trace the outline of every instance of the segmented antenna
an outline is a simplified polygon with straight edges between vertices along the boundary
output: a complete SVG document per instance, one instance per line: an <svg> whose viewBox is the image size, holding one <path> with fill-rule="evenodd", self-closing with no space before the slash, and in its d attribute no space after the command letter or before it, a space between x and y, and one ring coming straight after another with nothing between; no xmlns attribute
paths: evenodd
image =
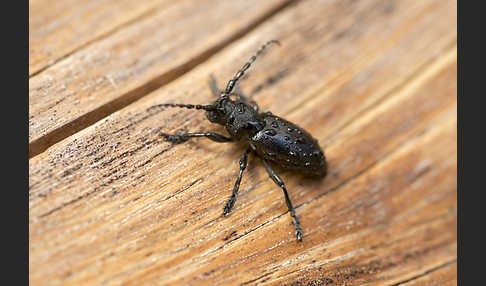
<svg viewBox="0 0 486 286"><path fill-rule="evenodd" d="M271 44L276 44L280 46L280 42L276 40L271 40L266 43L262 46L261 46L254 56L252 56L248 62L237 72L233 79L228 82L226 89L223 95L221 96L229 96L229 95L232 91L237 81L243 76L245 72L251 65L262 52Z"/></svg>
<svg viewBox="0 0 486 286"><path fill-rule="evenodd" d="M166 104L160 104L152 106L151 108L166 107L175 107L179 108L196 109L200 109L209 111L212 110L216 110L216 107L212 105L200 105L184 104L180 104L168 103Z"/></svg>

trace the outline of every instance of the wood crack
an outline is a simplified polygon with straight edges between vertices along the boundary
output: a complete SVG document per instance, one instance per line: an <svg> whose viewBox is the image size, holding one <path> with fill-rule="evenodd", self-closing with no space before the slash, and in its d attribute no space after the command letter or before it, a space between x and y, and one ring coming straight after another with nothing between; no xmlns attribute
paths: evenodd
<svg viewBox="0 0 486 286"><path fill-rule="evenodd" d="M112 35L118 31L139 21L157 12L157 6L141 14L136 17L125 22L98 36L92 39L70 51L56 59L48 63L43 67L29 75L29 79L36 76L40 74L49 68L61 62L70 56L80 51L89 46L95 42L102 40ZM173 4L174 2L170 3Z"/></svg>
<svg viewBox="0 0 486 286"><path fill-rule="evenodd" d="M394 284L389 284L389 286L395 286L402 285L404 284L428 275L436 271L453 264L456 263L457 263L457 259L453 259L451 260L446 262L435 267L429 269L419 274L407 279Z"/></svg>
<svg viewBox="0 0 486 286"><path fill-rule="evenodd" d="M288 0L264 14L253 22L210 48L204 51L197 56L136 88L121 95L115 99L92 110L80 116L69 123L57 128L33 141L29 145L29 159L43 152L56 143L80 131L119 110L127 106L149 94L153 91L182 76L199 65L206 61L212 56L220 51L231 43L245 36L266 21L296 2L295 0Z"/></svg>

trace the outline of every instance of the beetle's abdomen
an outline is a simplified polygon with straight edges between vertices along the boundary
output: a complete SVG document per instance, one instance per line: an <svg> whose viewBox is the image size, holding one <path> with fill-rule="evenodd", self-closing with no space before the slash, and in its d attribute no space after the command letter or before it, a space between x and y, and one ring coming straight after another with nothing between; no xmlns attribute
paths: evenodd
<svg viewBox="0 0 486 286"><path fill-rule="evenodd" d="M327 166L324 154L319 146L317 141L307 132L293 123L274 115L268 114L264 114L265 128L260 131L250 138L250 143L256 153L265 159L271 161L284 168L294 170L305 175L316 176L325 176L327 170Z"/></svg>

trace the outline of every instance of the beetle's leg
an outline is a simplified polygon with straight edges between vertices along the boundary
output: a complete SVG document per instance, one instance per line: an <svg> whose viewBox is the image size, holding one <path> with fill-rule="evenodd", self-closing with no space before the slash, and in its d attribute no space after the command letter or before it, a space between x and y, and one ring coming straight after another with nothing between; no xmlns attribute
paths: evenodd
<svg viewBox="0 0 486 286"><path fill-rule="evenodd" d="M295 233L298 241L302 241L302 236L303 236L299 221L295 213L294 207L293 206L288 195L287 190L284 183L277 173L276 173L266 161L266 160L262 159L264 165L271 179L278 185L282 188L285 198L286 203L295 228Z"/></svg>
<svg viewBox="0 0 486 286"><path fill-rule="evenodd" d="M167 141L175 143L181 143L186 141L190 139L190 138L201 137L205 137L213 141L220 142L231 142L239 140L233 137L227 137L223 135L215 133L209 132L205 132L207 133L194 133L176 134L172 134L160 133L160 135L164 137Z"/></svg>
<svg viewBox="0 0 486 286"><path fill-rule="evenodd" d="M243 154L239 161L240 169L238 177L236 181L233 189L232 194L229 199L224 208L223 215L227 215L231 210L236 200L236 196L240 185L243 173L247 166L247 155L251 150L249 147Z"/></svg>
<svg viewBox="0 0 486 286"><path fill-rule="evenodd" d="M247 63L235 74L234 78L229 81L226 87L224 94L227 96L231 93L237 81L243 76L245 72L262 52L267 48L267 46L273 43L279 45L281 44L279 42L275 40L271 40L259 48L255 55L251 57Z"/></svg>
<svg viewBox="0 0 486 286"><path fill-rule="evenodd" d="M218 86L217 88L217 84L216 80L212 74L210 76L209 85L211 90L213 94L217 96L221 95L221 90L219 90Z"/></svg>

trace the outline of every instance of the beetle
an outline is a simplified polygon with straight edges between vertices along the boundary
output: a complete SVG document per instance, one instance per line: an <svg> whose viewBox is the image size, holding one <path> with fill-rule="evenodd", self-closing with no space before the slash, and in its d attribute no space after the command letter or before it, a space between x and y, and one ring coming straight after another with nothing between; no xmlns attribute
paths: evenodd
<svg viewBox="0 0 486 286"><path fill-rule="evenodd" d="M303 235L301 227L283 181L271 165L277 165L285 169L300 173L305 176L325 177L327 172L327 165L325 156L316 139L301 127L269 112L260 113L257 103L253 100L243 95L236 84L260 54L271 44L281 45L277 40L271 40L264 44L235 75L228 83L224 92L218 89L215 79L211 75L209 84L213 93L220 97L211 104L207 105L201 105L170 103L155 105L159 107L171 107L204 110L209 121L224 126L230 137L213 132L174 134L161 133L165 140L174 143L182 143L192 138L205 137L216 142L233 142L243 140L247 142L248 146L239 160L239 174L234 185L232 193L223 209L223 216L228 215L234 205L244 171L247 166L248 153L253 152L260 158L271 179L281 188L295 229L295 234L298 241L302 241Z"/></svg>

